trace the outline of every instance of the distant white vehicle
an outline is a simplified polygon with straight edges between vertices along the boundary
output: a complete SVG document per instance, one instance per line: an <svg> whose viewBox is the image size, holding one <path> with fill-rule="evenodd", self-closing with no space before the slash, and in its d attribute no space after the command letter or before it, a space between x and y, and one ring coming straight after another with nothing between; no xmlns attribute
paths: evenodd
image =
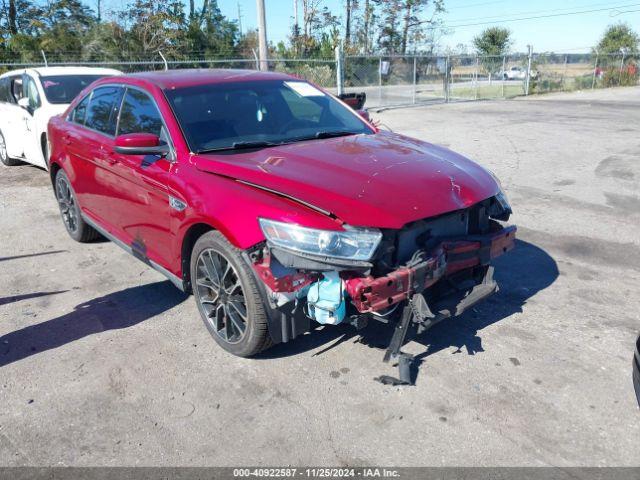
<svg viewBox="0 0 640 480"><path fill-rule="evenodd" d="M499 72L498 76L504 80L524 80L526 77L526 69L519 66L514 66L507 70ZM537 72L532 70L530 74L531 78L536 78Z"/></svg>
<svg viewBox="0 0 640 480"><path fill-rule="evenodd" d="M63 113L75 97L86 87L99 78L121 74L121 72L111 69L83 67L47 67L17 70L0 75L0 161L7 166L14 165L22 161L46 168L48 168L48 154L47 125L51 117Z"/></svg>

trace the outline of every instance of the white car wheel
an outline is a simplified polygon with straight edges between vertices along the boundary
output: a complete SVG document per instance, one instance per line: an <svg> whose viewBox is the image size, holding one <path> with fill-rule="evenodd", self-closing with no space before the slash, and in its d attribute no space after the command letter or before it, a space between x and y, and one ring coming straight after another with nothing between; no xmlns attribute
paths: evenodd
<svg viewBox="0 0 640 480"><path fill-rule="evenodd" d="M18 165L20 162L9 157L6 143L5 138L0 131L0 162L6 166L11 166Z"/></svg>

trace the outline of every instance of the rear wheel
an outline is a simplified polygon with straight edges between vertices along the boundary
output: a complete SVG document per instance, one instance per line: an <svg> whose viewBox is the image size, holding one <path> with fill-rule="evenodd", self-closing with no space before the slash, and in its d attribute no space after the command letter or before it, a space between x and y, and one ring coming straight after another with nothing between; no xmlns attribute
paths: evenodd
<svg viewBox="0 0 640 480"><path fill-rule="evenodd" d="M192 251L190 270L194 296L200 313L205 325L216 342L224 349L237 356L246 357L252 356L269 347L271 342L267 326L267 314L253 273L241 255L241 251L232 246L219 231L211 231L199 238Z"/></svg>
<svg viewBox="0 0 640 480"><path fill-rule="evenodd" d="M72 238L79 242L89 242L94 240L99 236L98 232L85 222L80 213L80 209L76 197L66 173L62 169L57 172L55 182L55 193L59 206L63 222L67 231Z"/></svg>
<svg viewBox="0 0 640 480"><path fill-rule="evenodd" d="M0 162L6 166L14 166L20 164L21 162L17 160L13 159L8 156L8 152L6 144L6 140L1 131L0 132Z"/></svg>

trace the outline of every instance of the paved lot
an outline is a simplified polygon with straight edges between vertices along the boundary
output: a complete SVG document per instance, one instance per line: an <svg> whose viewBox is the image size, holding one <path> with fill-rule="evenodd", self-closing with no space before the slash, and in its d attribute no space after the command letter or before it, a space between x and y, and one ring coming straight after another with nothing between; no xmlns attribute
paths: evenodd
<svg viewBox="0 0 640 480"><path fill-rule="evenodd" d="M382 387L371 378L394 371L381 365L382 351L375 348L389 334L381 327L368 332L363 344L350 328L329 327L253 360L236 359L217 348L199 319L193 299L184 297L163 278L110 243L76 244L66 236L45 172L27 165L0 170L0 465L237 465L241 464L348 465L640 465L640 416L631 385L631 360L635 334L640 328L637 303L640 296L640 161L640 88L503 101L444 105L384 112L375 116L395 130L446 145L477 160L499 174L512 201L521 238L517 250L497 263L501 292L460 319L445 321L407 347L423 359L415 388Z"/></svg>

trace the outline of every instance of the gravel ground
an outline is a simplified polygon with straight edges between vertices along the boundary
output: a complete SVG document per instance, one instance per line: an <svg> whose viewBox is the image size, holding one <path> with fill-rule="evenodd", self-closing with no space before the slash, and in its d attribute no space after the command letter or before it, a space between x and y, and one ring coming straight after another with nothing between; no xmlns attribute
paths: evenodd
<svg viewBox="0 0 640 480"><path fill-rule="evenodd" d="M385 387L371 378L396 372L381 363L383 351L378 348L391 333L383 327L369 328L362 339L349 327L324 328L252 360L234 358L216 346L198 316L194 301L178 292L168 281L107 241L84 245L72 242L62 226L46 172L30 166L0 168L0 465L303 465L478 466L483 465L640 466L640 419L631 382L631 360L638 320L640 253L640 161L640 88L631 88L503 101L450 104L381 112L373 116L391 129L453 148L493 170L501 178L515 210L512 221L520 227L518 248L496 263L501 292L461 317L445 321L406 347L422 360L416 387Z"/></svg>

